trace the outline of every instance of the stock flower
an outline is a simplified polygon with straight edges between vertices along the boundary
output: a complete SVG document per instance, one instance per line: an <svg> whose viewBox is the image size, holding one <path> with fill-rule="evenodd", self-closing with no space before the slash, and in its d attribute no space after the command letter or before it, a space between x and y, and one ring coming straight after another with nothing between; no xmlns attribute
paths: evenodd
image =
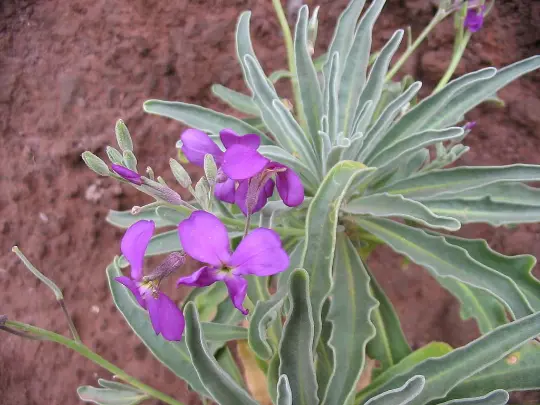
<svg viewBox="0 0 540 405"><path fill-rule="evenodd" d="M194 211L190 217L179 224L178 229L179 237L185 252L194 259L207 264L189 276L178 279L177 284L199 287L208 286L218 281L223 281L226 285L231 299L235 307L245 315L249 312L243 307L243 302L246 296L248 283L244 275L269 276L286 270L289 265L289 258L282 246L279 236L275 231L264 228L259 228L252 231L242 240L234 252L230 250L229 238L226 228L218 218L206 211Z"/></svg>
<svg viewBox="0 0 540 405"><path fill-rule="evenodd" d="M478 31L482 28L484 20L485 5L475 8L468 9L464 22L464 27L468 30L473 33Z"/></svg>
<svg viewBox="0 0 540 405"><path fill-rule="evenodd" d="M115 164L111 164L111 169L117 174L126 180L132 183L137 185L141 185L142 183L141 175L127 168L120 165Z"/></svg>
<svg viewBox="0 0 540 405"><path fill-rule="evenodd" d="M181 340L185 324L182 312L172 300L158 289L160 281L182 265L185 259L180 253L173 253L148 276L143 277L143 269L144 255L155 229L155 222L147 220L140 220L129 227L121 241L121 250L131 267L131 276L116 277L115 280L127 287L133 294L140 305L148 311L154 331L170 341L177 341Z"/></svg>

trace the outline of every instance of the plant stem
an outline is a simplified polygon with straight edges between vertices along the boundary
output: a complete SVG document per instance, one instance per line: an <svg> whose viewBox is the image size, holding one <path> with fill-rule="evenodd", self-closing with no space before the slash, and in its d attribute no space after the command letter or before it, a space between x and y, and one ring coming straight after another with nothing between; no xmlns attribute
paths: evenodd
<svg viewBox="0 0 540 405"><path fill-rule="evenodd" d="M402 66L407 60L423 41L431 31L437 24L449 15L450 13L439 10L430 22L424 29L412 44L407 49L401 56L389 72L386 77L386 81L390 81L396 73L400 70Z"/></svg>
<svg viewBox="0 0 540 405"><path fill-rule="evenodd" d="M439 82L433 92L434 94L441 90L450 80L456 69L461 59L469 41L471 37L471 33L467 32L461 40L452 57L452 59L444 75Z"/></svg>
<svg viewBox="0 0 540 405"><path fill-rule="evenodd" d="M80 337L71 317L68 311L64 300L62 299L63 300L58 300L58 302L64 314L68 324L71 333L75 341L79 343L82 343Z"/></svg>
<svg viewBox="0 0 540 405"><path fill-rule="evenodd" d="M291 75L291 82L292 86L295 109L300 122L304 122L302 106L299 86L297 80L297 74L295 60L293 39L292 38L292 34L287 19L280 0L272 0L273 5L283 34L287 55L288 69Z"/></svg>
<svg viewBox="0 0 540 405"><path fill-rule="evenodd" d="M133 377L129 375L121 369L95 353L83 344L70 339L50 331L26 324L14 321L6 321L5 325L21 332L25 333L29 333L45 339L52 342L58 343L75 351L118 377L143 392L169 405L185 405L180 402L145 384Z"/></svg>

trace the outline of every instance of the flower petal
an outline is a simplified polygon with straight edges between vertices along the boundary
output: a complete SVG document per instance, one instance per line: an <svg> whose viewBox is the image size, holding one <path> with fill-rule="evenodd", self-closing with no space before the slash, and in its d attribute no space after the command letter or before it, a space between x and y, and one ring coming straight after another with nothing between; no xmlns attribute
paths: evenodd
<svg viewBox="0 0 540 405"><path fill-rule="evenodd" d="M145 300L146 304L149 314L153 329L158 336L161 333L160 318L160 301L151 294L145 294Z"/></svg>
<svg viewBox="0 0 540 405"><path fill-rule="evenodd" d="M220 139L227 150L233 145L243 145L252 149L256 150L260 145L261 141L259 135L255 134L248 134L241 136L237 134L237 133L230 129L225 129L220 132Z"/></svg>
<svg viewBox="0 0 540 405"><path fill-rule="evenodd" d="M141 185L142 183L141 175L136 172L117 164L112 164L111 169L117 174L126 180L132 183L137 185Z"/></svg>
<svg viewBox="0 0 540 405"><path fill-rule="evenodd" d="M233 204L235 201L235 181L229 178L224 182L215 184L215 195L219 200L227 202Z"/></svg>
<svg viewBox="0 0 540 405"><path fill-rule="evenodd" d="M121 251L131 266L131 278L136 281L140 281L143 274L143 265L145 252L155 229L155 223L150 220L140 220L129 227L122 238L121 245Z"/></svg>
<svg viewBox="0 0 540 405"><path fill-rule="evenodd" d="M221 267L223 263L227 263L230 257L229 246L229 239L226 227L223 224L216 216L204 211L196 211L191 214L189 218L181 222L178 227L179 238L183 248L186 253L193 258L204 263L207 263L219 268Z"/></svg>
<svg viewBox="0 0 540 405"><path fill-rule="evenodd" d="M485 5L480 8L480 10L476 9L468 9L464 22L464 27L472 33L479 31L482 28L484 20L484 15Z"/></svg>
<svg viewBox="0 0 540 405"><path fill-rule="evenodd" d="M252 274L260 276L269 276L283 271L287 269L289 265L289 258L286 252L282 247L281 241L278 234L272 230L264 228L259 228L252 231L242 240L232 256L229 265L234 268L232 272L235 276Z"/></svg>
<svg viewBox="0 0 540 405"><path fill-rule="evenodd" d="M195 287L205 287L210 285L222 279L219 275L217 269L208 266L204 266L190 275L182 277L177 280L177 287L180 285L185 285Z"/></svg>
<svg viewBox="0 0 540 405"><path fill-rule="evenodd" d="M135 297L138 303L145 309L146 309L146 304L141 295L138 287L136 282L130 278L125 276L120 276L122 277L116 277L115 280L120 283L127 287L133 294Z"/></svg>
<svg viewBox="0 0 540 405"><path fill-rule="evenodd" d="M187 129L181 135L182 147L182 151L188 160L195 165L202 167L204 166L204 156L207 154L211 154L218 165L221 163L223 157L223 153L216 143L204 132L194 129Z"/></svg>
<svg viewBox="0 0 540 405"><path fill-rule="evenodd" d="M277 172L276 179L276 184L278 192L285 205L292 207L300 205L304 200L304 190L302 182L299 176L291 169L285 166L282 167L286 167L286 171Z"/></svg>
<svg viewBox="0 0 540 405"><path fill-rule="evenodd" d="M165 339L169 341L179 341L181 340L185 325L185 321L182 312L178 307L175 302L170 299L166 294L160 292L157 300L159 324L160 332ZM152 297L146 300L156 300Z"/></svg>
<svg viewBox="0 0 540 405"><path fill-rule="evenodd" d="M260 191L258 199L255 205L252 210L251 215L259 211L266 205L268 198L272 196L274 188L274 180L269 179L264 186ZM235 198L235 202L244 214L247 216L247 207L246 203L247 199L247 195L249 187L249 180L243 180L236 191Z"/></svg>
<svg viewBox="0 0 540 405"><path fill-rule="evenodd" d="M229 147L223 156L222 169L227 176L235 180L242 180L252 177L262 171L269 161L269 160L253 149L244 145L237 145L239 144Z"/></svg>
<svg viewBox="0 0 540 405"><path fill-rule="evenodd" d="M250 312L242 306L245 299L247 292L248 283L245 279L233 275L225 277L223 281L224 281L227 287L231 300L236 308L245 315L246 315Z"/></svg>

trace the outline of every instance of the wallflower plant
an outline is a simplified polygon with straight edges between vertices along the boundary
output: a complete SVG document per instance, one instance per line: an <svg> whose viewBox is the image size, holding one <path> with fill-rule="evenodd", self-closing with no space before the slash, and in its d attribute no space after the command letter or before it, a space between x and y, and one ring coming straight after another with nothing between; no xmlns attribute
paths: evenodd
<svg viewBox="0 0 540 405"><path fill-rule="evenodd" d="M521 164L502 166L451 166L470 149L462 143L475 124L465 122L465 114L481 103L496 99L497 91L515 79L540 67L539 55L500 69L487 68L451 79L471 35L481 35L483 22L493 4L476 1L442 1L430 25L391 64L405 33L399 29L382 48L371 54L372 30L385 0L375 0L364 10L364 0L351 0L338 20L328 51L314 60L318 8L310 15L307 5L300 8L293 36L279 0L273 0L285 39L289 69L266 75L250 42L250 12L239 15L236 33L236 50L249 95L216 84L211 91L238 112L239 118L187 103L150 100L143 105L147 112L176 120L190 127L179 135L178 154L204 169L204 176L195 184L177 159L169 162L175 179L194 197L187 202L149 167L143 175L138 170L130 133L120 120L115 128L120 149L106 148L111 166L88 151L82 155L87 165L99 175L111 177L155 198L153 203L124 212L110 211L107 221L127 230L121 244L122 256L115 257L106 272L115 306L152 354L206 401L227 405L343 405L506 404L511 391L540 389L540 347L535 339L540 335L540 282L530 273L536 261L531 255L506 256L492 250L485 241L451 235L466 223L485 223L498 226L540 221L540 190L526 184L540 180L540 166ZM474 318L483 336L458 349L437 341L413 350L406 341L394 308L370 270L367 258L383 243L426 270L460 302L463 318ZM1 316L0 329L26 338L50 340L71 348L105 368L124 382L98 380L100 387L82 386L77 391L83 400L105 405L135 404L151 397L172 405L183 404L137 380L92 351L81 342L58 287L35 268L17 248L13 248L27 267L55 293L72 331L73 339ZM450 15L455 19L456 41L450 66L430 95L418 100L421 84L408 76L396 82L395 75L432 29ZM266 394L255 399L235 360L243 362L249 377L254 365L265 378ZM159 289L175 275L178 285L194 287L182 302ZM169 255L149 276L143 276L143 256ZM292 83L292 107L275 91L274 82L287 79ZM203 264L192 275L176 274L187 256ZM242 349L234 358L230 341L249 348L250 363ZM130 264L130 278L122 272ZM153 237L154 228L164 231Z"/></svg>

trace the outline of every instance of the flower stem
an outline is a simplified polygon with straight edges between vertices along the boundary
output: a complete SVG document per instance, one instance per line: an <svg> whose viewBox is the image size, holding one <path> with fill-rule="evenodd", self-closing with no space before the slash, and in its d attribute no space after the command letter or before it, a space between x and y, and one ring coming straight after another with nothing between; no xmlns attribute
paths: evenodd
<svg viewBox="0 0 540 405"><path fill-rule="evenodd" d="M26 324L14 321L5 321L6 326L22 333L34 335L39 338L43 338L46 340L60 344L76 352L117 376L124 381L143 392L169 405L185 405L180 402L157 390L145 384L133 377L129 375L121 369L100 356L81 343L70 339L50 331Z"/></svg>
<svg viewBox="0 0 540 405"><path fill-rule="evenodd" d="M450 80L456 69L461 59L469 41L471 37L471 33L467 32L461 40L454 53L451 61L444 75L439 82L433 92L434 94L441 90Z"/></svg>
<svg viewBox="0 0 540 405"><path fill-rule="evenodd" d="M81 343L81 341L80 336L68 311L64 300L62 299L63 300L58 300L58 302L64 314L68 324L71 333L73 337L76 342Z"/></svg>
<svg viewBox="0 0 540 405"><path fill-rule="evenodd" d="M407 49L401 56L389 72L386 77L386 81L390 81L396 73L400 70L402 66L428 35L437 24L449 15L449 13L445 11L438 10L433 18L416 39Z"/></svg>

